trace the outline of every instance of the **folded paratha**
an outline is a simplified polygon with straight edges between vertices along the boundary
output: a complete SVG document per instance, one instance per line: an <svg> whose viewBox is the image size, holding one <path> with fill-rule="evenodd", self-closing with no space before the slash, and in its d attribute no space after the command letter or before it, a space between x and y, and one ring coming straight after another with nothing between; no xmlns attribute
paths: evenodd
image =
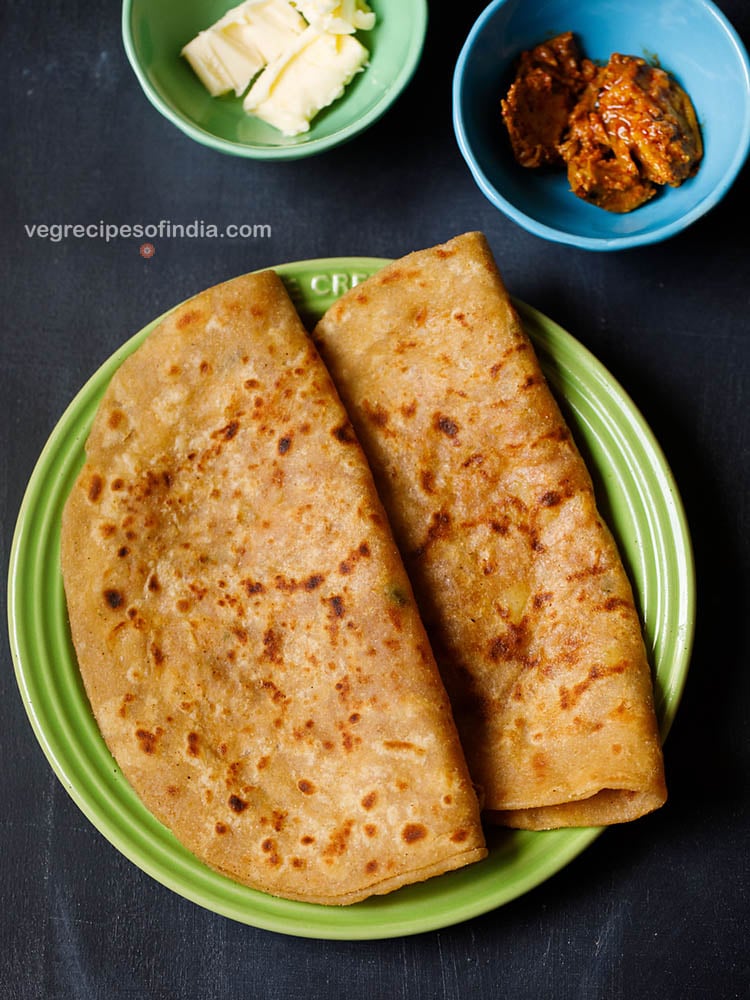
<svg viewBox="0 0 750 1000"><path fill-rule="evenodd" d="M507 825L534 829L603 824L632 819L662 804L666 794L650 672L631 589L612 536L597 511L592 483L507 294L484 237L475 232L394 262L334 303L313 334L344 401L370 463L403 556L451 701L473 778L483 788L487 816Z"/></svg>
<svg viewBox="0 0 750 1000"><path fill-rule="evenodd" d="M88 696L103 736L130 783L148 808L199 858L234 879L269 893L318 903L345 904L468 864L486 855L475 797L447 698L367 464L333 386L277 275L267 272L239 278L208 290L172 312L118 370L100 404L87 444L87 460L65 508L62 529L62 566L72 634Z"/></svg>

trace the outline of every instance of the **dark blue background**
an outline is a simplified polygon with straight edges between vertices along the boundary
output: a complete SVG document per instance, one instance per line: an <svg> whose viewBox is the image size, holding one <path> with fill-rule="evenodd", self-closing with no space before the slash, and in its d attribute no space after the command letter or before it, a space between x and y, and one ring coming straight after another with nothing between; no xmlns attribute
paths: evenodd
<svg viewBox="0 0 750 1000"><path fill-rule="evenodd" d="M665 751L671 799L661 811L631 825L610 830L565 870L517 901L463 925L410 938L360 944L293 939L240 925L202 910L154 882L121 856L84 818L53 774L32 734L15 682L7 642L0 645L0 998L58 998L62 1000L272 998L281 1000L503 998L744 998L750 994L747 918L750 889L750 668L748 586L750 559L750 270L748 266L748 168L718 209L667 244L615 254L594 254L549 244L525 233L491 208L475 187L454 143L450 113L451 72L461 44L482 2L433 3L424 59L409 89L385 119L348 145L309 161L269 164L221 156L188 140L149 106L127 64L120 40L118 3L49 0L0 7L0 51L2 55L0 226L0 546L4 572L22 492L47 437L75 392L120 343L165 309L210 284L249 270L290 260L337 255L396 256L473 228L486 232L511 292L563 325L599 357L631 394L662 444L682 493L694 538L698 575L699 619L689 683ZM25 224L59 222L153 223L160 221L270 224L271 237L256 240L154 239L155 257L142 259L138 240L28 239ZM721 6L747 44L750 37L750 6L743 0L722 0Z"/></svg>

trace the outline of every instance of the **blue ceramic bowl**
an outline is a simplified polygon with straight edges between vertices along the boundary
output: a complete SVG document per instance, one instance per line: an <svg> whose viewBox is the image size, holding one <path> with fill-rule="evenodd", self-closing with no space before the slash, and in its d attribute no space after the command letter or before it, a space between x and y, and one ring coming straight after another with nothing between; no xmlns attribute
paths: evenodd
<svg viewBox="0 0 750 1000"><path fill-rule="evenodd" d="M729 188L743 164L750 148L750 62L739 36L711 0L494 0L482 13L471 30L458 59L453 82L453 112L455 133L461 150L480 189L493 204L525 229L546 239L593 250L614 250L661 241L678 233L717 204ZM666 188L647 204L628 214L617 215L586 203L571 193L565 172L528 170L515 163L500 113L500 101L512 81L518 56L524 50L567 29L575 33L586 56L602 63L614 52L644 57L671 73L692 99L702 131L705 155L697 174L678 188Z"/></svg>

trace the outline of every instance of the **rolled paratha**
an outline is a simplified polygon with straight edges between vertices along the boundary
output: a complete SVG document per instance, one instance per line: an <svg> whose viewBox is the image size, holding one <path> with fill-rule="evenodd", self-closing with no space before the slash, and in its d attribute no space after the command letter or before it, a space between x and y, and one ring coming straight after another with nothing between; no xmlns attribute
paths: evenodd
<svg viewBox="0 0 750 1000"><path fill-rule="evenodd" d="M662 804L666 797L661 748L654 711L652 681L632 592L613 538L597 510L592 483L503 284L485 239L474 232L392 263L338 300L318 323L313 336L344 401L369 460L414 588L451 701L472 776L482 789L488 817L507 825L534 829L603 824L632 819Z"/></svg>
<svg viewBox="0 0 750 1000"><path fill-rule="evenodd" d="M119 368L101 401L88 441L86 463L65 507L62 528L62 567L72 635L87 693L102 734L125 775L146 806L201 860L241 883L288 898L327 904L346 904L469 864L485 855L479 810L442 682L369 469L334 387L275 272L237 278L204 292L172 312Z"/></svg>

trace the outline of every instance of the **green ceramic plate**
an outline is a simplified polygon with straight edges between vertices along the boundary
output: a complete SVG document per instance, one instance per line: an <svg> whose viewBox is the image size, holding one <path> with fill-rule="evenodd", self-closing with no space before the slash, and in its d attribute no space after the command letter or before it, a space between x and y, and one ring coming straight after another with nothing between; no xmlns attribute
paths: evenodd
<svg viewBox="0 0 750 1000"><path fill-rule="evenodd" d="M100 736L85 695L70 638L59 564L60 513L84 459L84 445L97 405L113 373L156 324L157 319L115 353L86 384L63 415L43 451L29 483L18 519L11 555L9 586L9 627L18 683L35 734L61 782L92 823L126 856L161 883L210 910L251 925L297 936L346 939L395 937L441 928L489 911L531 889L563 867L599 835L598 828L546 832L490 831L490 857L474 866L341 909L281 900L236 884L201 864L144 808L123 777ZM636 589L656 679L657 705L663 736L671 725L685 681L693 635L694 585L691 544L681 504L666 462L648 427L619 385L580 343L538 312L518 302L520 313L594 476L603 508L618 540ZM287 264L277 267L302 315L313 321L348 287L379 269L385 261L372 258L337 258Z"/></svg>
<svg viewBox="0 0 750 1000"><path fill-rule="evenodd" d="M225 153L260 159L287 160L316 154L349 140L379 120L409 83L421 57L427 25L427 0L372 0L371 6L378 19L373 30L357 34L370 53L369 66L350 83L343 96L315 117L309 131L297 137L286 137L272 127L242 111L242 100L232 95L212 98L180 53L183 46L240 0L123 0L122 33L126 54L148 100L171 122L196 141Z"/></svg>

